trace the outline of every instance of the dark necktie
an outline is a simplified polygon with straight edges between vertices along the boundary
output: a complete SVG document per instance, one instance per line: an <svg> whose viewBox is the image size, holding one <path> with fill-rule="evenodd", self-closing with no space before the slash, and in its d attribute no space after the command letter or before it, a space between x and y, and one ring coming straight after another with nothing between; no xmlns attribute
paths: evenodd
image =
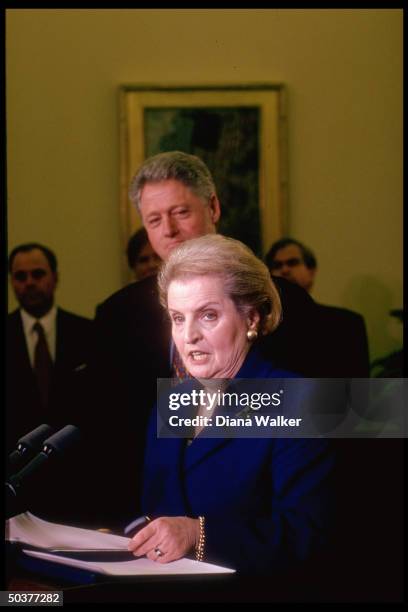
<svg viewBox="0 0 408 612"><path fill-rule="evenodd" d="M45 409L48 405L49 393L53 364L49 351L44 330L40 322L37 321L33 326L33 330L37 332L38 338L35 348L34 357L34 370L37 380L38 387L40 392L42 404Z"/></svg>

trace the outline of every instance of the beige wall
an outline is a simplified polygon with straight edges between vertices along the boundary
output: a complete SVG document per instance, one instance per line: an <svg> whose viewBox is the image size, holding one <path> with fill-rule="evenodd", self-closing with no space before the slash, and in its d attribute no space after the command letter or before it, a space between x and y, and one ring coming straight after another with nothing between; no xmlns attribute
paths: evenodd
<svg viewBox="0 0 408 612"><path fill-rule="evenodd" d="M208 84L286 82L289 98L290 233L314 248L321 264L314 295L320 301L349 307L364 313L369 331L371 351L373 358L401 345L400 326L387 315L388 310L402 305L402 10L292 10L160 10L77 10L8 9L6 15L8 194L8 248L29 240L41 241L56 250L60 263L59 303L67 308L92 317L95 305L121 286L120 239L118 207L119 171L117 91L120 84ZM10 308L16 304L10 296Z"/></svg>

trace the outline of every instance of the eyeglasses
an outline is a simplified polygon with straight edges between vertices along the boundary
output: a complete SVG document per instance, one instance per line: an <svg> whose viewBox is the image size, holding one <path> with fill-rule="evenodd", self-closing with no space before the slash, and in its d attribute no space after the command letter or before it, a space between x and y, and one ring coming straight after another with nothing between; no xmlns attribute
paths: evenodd
<svg viewBox="0 0 408 612"><path fill-rule="evenodd" d="M30 275L34 280L39 280L45 276L47 272L43 269L39 268L26 272L27 271L18 271L12 275L14 280L18 281L19 282L25 282Z"/></svg>
<svg viewBox="0 0 408 612"><path fill-rule="evenodd" d="M276 271L276 270L280 270L285 265L291 268L295 267L301 264L302 260L299 258L289 258L291 259L283 260L277 260L272 262L270 266L270 269Z"/></svg>

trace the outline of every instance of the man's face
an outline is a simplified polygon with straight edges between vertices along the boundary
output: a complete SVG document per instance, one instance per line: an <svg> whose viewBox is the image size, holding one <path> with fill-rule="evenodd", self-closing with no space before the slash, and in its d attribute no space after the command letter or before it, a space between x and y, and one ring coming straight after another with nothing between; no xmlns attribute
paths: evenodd
<svg viewBox="0 0 408 612"><path fill-rule="evenodd" d="M143 188L140 201L141 216L149 237L150 242L154 250L162 259L166 260L173 249L178 245L187 240L211 233L215 233L215 224L220 216L220 208L218 200L214 194L209 203L204 202L181 182L171 179L154 183L147 183Z"/></svg>
<svg viewBox="0 0 408 612"><path fill-rule="evenodd" d="M21 252L17 253L13 260L11 272L11 283L20 306L33 316L39 318L45 315L53 305L55 288L57 284L57 275L52 272L47 259L43 252L39 249L34 249L27 252Z"/></svg>
<svg viewBox="0 0 408 612"><path fill-rule="evenodd" d="M301 249L296 245L292 244L278 250L276 254L270 270L273 275L282 277L301 286L308 291L311 290L314 280L316 269L311 269L306 266L303 260Z"/></svg>

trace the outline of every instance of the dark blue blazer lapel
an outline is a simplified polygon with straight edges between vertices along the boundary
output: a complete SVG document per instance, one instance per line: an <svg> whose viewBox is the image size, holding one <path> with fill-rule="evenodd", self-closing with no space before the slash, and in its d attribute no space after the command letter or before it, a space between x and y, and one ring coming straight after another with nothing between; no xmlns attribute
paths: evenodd
<svg viewBox="0 0 408 612"><path fill-rule="evenodd" d="M199 436L194 439L190 446L187 446L185 454L185 460L184 465L186 471L190 469L202 461L206 458L232 442L232 439L224 438L208 438Z"/></svg>
<svg viewBox="0 0 408 612"><path fill-rule="evenodd" d="M239 382L235 379L263 379L261 378L269 379L273 377L284 378L291 376L291 373L282 370L274 369L272 363L264 360L255 346L251 348L244 362L234 380L230 380L230 385L228 391L232 392L239 388ZM232 442L236 438L212 437L204 437L200 434L186 450L185 459L185 470L190 469L202 461L209 456L219 451ZM218 408L214 411L213 416L222 413L222 408ZM222 430L214 430L221 436ZM238 412L241 408L237 407L234 412Z"/></svg>
<svg viewBox="0 0 408 612"><path fill-rule="evenodd" d="M188 470L197 463L201 461L210 454L214 453L218 448L223 447L231 441L221 436L223 433L213 429L210 432L214 431L214 437L204 437L201 435L197 436L191 443L186 445L186 441L184 437L185 448L184 465L184 469ZM177 391L190 393L194 389L199 390L203 388L202 384L196 379L188 379L177 387ZM191 417L196 415L191 412L191 406L184 409L180 410L180 416ZM194 429L191 427L191 435L194 435ZM214 414L218 411L216 410Z"/></svg>
<svg viewBox="0 0 408 612"><path fill-rule="evenodd" d="M250 350L243 364L235 377L237 379L243 378L254 379L267 379L276 377L281 378L291 377L295 375L285 370L275 368L272 362L264 359L255 344Z"/></svg>

